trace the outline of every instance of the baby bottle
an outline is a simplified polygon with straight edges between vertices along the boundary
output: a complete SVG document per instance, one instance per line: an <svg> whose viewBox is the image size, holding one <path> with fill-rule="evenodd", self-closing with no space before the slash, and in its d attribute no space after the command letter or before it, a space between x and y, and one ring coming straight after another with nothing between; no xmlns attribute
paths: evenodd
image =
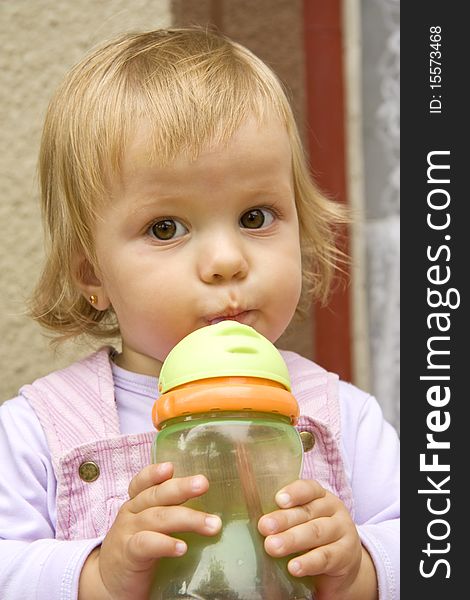
<svg viewBox="0 0 470 600"><path fill-rule="evenodd" d="M299 478L302 464L302 445L300 437L294 426L299 412L297 403L290 391L289 374L283 358L275 346L252 328L234 321L224 321L192 332L173 348L162 366L159 382L160 398L155 402L152 415L154 424L159 431L152 448L152 462L172 462L176 478L203 473L210 483L207 493L184 504L192 508L219 515L222 521L222 530L217 536L209 537L196 534L178 534L187 544L187 554L178 558L167 558L159 560L150 600L309 600L313 598L313 578L293 578L286 569L289 558L271 558L264 549L264 537L258 532L257 523L262 515L278 509L273 497L280 488Z"/></svg>

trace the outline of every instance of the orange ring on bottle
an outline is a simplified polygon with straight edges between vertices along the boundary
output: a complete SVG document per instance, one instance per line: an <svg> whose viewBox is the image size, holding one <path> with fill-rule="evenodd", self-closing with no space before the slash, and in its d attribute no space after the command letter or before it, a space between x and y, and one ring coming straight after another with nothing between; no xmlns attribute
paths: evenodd
<svg viewBox="0 0 470 600"><path fill-rule="evenodd" d="M226 411L250 411L277 414L289 417L292 423L296 423L299 416L299 408L295 397L279 383L263 379L240 377L223 377L210 380L203 380L179 386L167 392L157 399L152 410L152 418L154 426L159 429L162 423L169 419L185 415Z"/></svg>

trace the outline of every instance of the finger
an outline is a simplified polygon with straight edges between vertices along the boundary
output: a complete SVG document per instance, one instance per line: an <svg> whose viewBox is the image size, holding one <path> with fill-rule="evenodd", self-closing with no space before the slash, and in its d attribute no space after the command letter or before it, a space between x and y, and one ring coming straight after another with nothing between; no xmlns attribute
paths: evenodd
<svg viewBox="0 0 470 600"><path fill-rule="evenodd" d="M153 464L147 466L134 476L129 485L128 492L131 499L136 496L144 490L152 486L162 483L173 476L173 467L172 463L166 462L165 463Z"/></svg>
<svg viewBox="0 0 470 600"><path fill-rule="evenodd" d="M135 531L151 531L163 533L187 532L196 533L203 535L214 535L220 531L222 523L219 516L199 511L183 506L156 506L148 509L140 513L135 517L134 524Z"/></svg>
<svg viewBox="0 0 470 600"><path fill-rule="evenodd" d="M316 548L302 555L297 556L288 563L288 569L291 574L298 577L307 576L335 574L345 569L349 561L349 553L345 552L341 540L328 545Z"/></svg>
<svg viewBox="0 0 470 600"><path fill-rule="evenodd" d="M258 528L261 534L266 536L281 532L311 520L323 517L330 517L341 508L341 502L333 495L328 493L324 496L306 504L286 509L282 509L262 516L259 521Z"/></svg>
<svg viewBox="0 0 470 600"><path fill-rule="evenodd" d="M281 489L276 493L275 500L280 508L288 508L293 506L306 504L306 503L325 496L326 491L316 480L298 480Z"/></svg>
<svg viewBox="0 0 470 600"><path fill-rule="evenodd" d="M128 505L129 510L135 514L153 506L163 506L178 505L202 494L208 490L209 484L207 478L202 475L196 475L196 476L180 478L171 478L158 485L154 485L144 490L130 501Z"/></svg>
<svg viewBox="0 0 470 600"><path fill-rule="evenodd" d="M264 544L266 552L274 557L280 557L295 553L301 552L329 544L339 540L344 530L338 520L327 517L312 520L275 535L271 535L266 538Z"/></svg>
<svg viewBox="0 0 470 600"><path fill-rule="evenodd" d="M187 545L184 541L176 539L170 536L158 532L146 531L141 531L131 536L127 545L127 551L130 559L135 562L142 562L165 557L179 557L186 553L187 549Z"/></svg>

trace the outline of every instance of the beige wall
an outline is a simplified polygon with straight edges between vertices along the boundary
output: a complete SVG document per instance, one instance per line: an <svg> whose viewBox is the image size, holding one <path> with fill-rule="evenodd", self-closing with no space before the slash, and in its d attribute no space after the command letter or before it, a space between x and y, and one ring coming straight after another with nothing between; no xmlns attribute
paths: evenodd
<svg viewBox="0 0 470 600"><path fill-rule="evenodd" d="M42 237L35 172L41 126L47 103L54 89L68 69L93 45L107 37L129 29L148 29L169 25L171 21L170 0L5 0L0 3L0 205L0 363L1 367L0 388L0 402L15 394L20 386L57 367L68 363L72 357L83 355L87 351L70 345L58 356L54 356L39 328L24 315L24 301L37 277L42 259Z"/></svg>

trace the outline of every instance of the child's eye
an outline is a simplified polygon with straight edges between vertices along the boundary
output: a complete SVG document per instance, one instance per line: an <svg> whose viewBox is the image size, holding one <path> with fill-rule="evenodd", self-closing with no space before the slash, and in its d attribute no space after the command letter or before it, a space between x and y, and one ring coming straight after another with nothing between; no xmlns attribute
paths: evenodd
<svg viewBox="0 0 470 600"><path fill-rule="evenodd" d="M271 210L260 208L256 208L248 211L243 214L240 219L240 225L245 228L252 229L259 229L263 227L268 227L274 220L274 216Z"/></svg>
<svg viewBox="0 0 470 600"><path fill-rule="evenodd" d="M178 221L174 219L162 219L152 224L150 228L149 227L149 232L151 235L159 240L166 241L183 236L188 232L187 228L183 224Z"/></svg>

